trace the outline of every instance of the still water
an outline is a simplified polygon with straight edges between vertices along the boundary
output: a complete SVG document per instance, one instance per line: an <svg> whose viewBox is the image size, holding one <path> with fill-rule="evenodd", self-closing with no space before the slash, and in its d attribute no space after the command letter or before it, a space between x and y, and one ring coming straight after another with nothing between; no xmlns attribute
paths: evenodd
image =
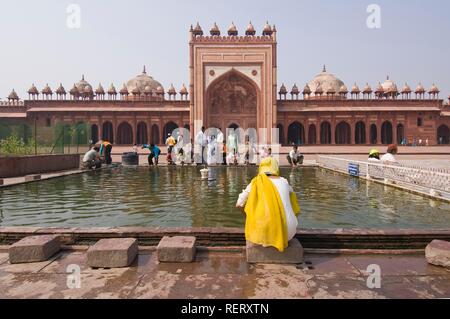
<svg viewBox="0 0 450 319"><path fill-rule="evenodd" d="M0 189L0 226L84 227L155 226L168 227L244 227L244 216L234 206L239 194L256 174L256 167L240 168L211 168L209 181L201 181L199 168L189 167L129 168L119 167L112 169L93 172L7 188ZM282 169L281 173L291 184L298 195L302 212L300 219L300 228L348 228L393 229L405 228L432 229L450 228L450 205L381 185L314 168L295 169Z"/></svg>

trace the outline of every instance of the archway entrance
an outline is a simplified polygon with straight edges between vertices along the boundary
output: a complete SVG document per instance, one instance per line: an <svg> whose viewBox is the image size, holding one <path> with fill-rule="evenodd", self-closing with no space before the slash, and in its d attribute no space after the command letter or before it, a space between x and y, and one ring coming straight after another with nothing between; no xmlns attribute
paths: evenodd
<svg viewBox="0 0 450 319"><path fill-rule="evenodd" d="M446 125L441 125L438 129L437 134L438 140L438 144L441 145L446 145L450 144L450 130L448 126Z"/></svg>
<svg viewBox="0 0 450 319"><path fill-rule="evenodd" d="M161 140L160 137L159 128L157 124L153 124L151 130L151 144L159 145Z"/></svg>
<svg viewBox="0 0 450 319"><path fill-rule="evenodd" d="M95 124L94 123L91 127L91 139L94 144L98 142L99 132L98 126Z"/></svg>
<svg viewBox="0 0 450 319"><path fill-rule="evenodd" d="M393 142L393 129L392 124L388 121L387 121L382 124L382 144L392 144Z"/></svg>
<svg viewBox="0 0 450 319"><path fill-rule="evenodd" d="M289 126L288 131L288 144L303 145L305 142L305 131L304 127L301 123L297 122L294 122Z"/></svg>
<svg viewBox="0 0 450 319"><path fill-rule="evenodd" d="M312 123L309 127L308 136L308 144L311 145L315 145L317 143L316 130L316 126L313 124Z"/></svg>
<svg viewBox="0 0 450 319"><path fill-rule="evenodd" d="M137 138L136 140L138 145L147 144L148 142L148 138L147 127L146 123L142 122L140 122L137 127Z"/></svg>
<svg viewBox="0 0 450 319"><path fill-rule="evenodd" d="M122 122L118 127L117 138L117 144L122 145L129 145L133 144L133 135L132 128L130 124L126 122Z"/></svg>
<svg viewBox="0 0 450 319"><path fill-rule="evenodd" d="M205 125L208 128L227 128L229 123L234 123L245 131L250 128L257 129L257 115L259 94L259 90L254 82L236 70L233 70L216 79L209 87L206 94Z"/></svg>
<svg viewBox="0 0 450 319"><path fill-rule="evenodd" d="M339 145L350 144L351 144L351 128L349 124L345 122L341 122L337 125L335 135L335 143Z"/></svg>
<svg viewBox="0 0 450 319"><path fill-rule="evenodd" d="M397 129L397 142L398 144L402 144L403 143L405 138L405 134L404 125L402 124L398 124Z"/></svg>
<svg viewBox="0 0 450 319"><path fill-rule="evenodd" d="M376 124L372 124L370 127L370 144L375 145L377 144L377 128Z"/></svg>
<svg viewBox="0 0 450 319"><path fill-rule="evenodd" d="M355 129L355 143L359 145L364 144L366 144L366 128L365 123L360 121L360 122L357 123Z"/></svg>
<svg viewBox="0 0 450 319"><path fill-rule="evenodd" d="M320 137L320 143L326 145L331 144L331 124L328 122L324 122L321 124Z"/></svg>
<svg viewBox="0 0 450 319"><path fill-rule="evenodd" d="M113 126L111 122L105 122L104 124L103 122L102 133L102 139L108 141L113 144L114 144L114 133Z"/></svg>

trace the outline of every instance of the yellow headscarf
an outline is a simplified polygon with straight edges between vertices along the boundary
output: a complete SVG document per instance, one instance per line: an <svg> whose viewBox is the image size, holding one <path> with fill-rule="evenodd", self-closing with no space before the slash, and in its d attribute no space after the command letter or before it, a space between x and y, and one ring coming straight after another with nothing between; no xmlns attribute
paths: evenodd
<svg viewBox="0 0 450 319"><path fill-rule="evenodd" d="M286 218L284 207L280 196L277 189L267 175L280 176L279 166L276 160L271 157L267 157L261 162L258 176L252 180L252 188L245 209L247 216L245 231L247 240L253 243L267 247L272 246L282 252L288 247L288 234ZM300 211L295 193L291 193L290 198L291 204L295 214L298 215Z"/></svg>

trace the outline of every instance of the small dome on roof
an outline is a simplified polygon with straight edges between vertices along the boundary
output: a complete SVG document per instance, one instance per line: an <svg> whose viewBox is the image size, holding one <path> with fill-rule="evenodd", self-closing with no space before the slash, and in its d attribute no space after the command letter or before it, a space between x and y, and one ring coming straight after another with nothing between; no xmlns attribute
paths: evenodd
<svg viewBox="0 0 450 319"><path fill-rule="evenodd" d="M151 95L153 92L152 88L150 86L146 86L144 89L144 94L147 95Z"/></svg>
<svg viewBox="0 0 450 319"><path fill-rule="evenodd" d="M376 90L375 93L381 95L379 94L384 94L384 89L381 83L382 82L379 82Z"/></svg>
<svg viewBox="0 0 450 319"><path fill-rule="evenodd" d="M280 88L279 94L287 94L287 90L284 84L282 84L282 86Z"/></svg>
<svg viewBox="0 0 450 319"><path fill-rule="evenodd" d="M296 95L298 95L300 93L299 90L299 89L295 83L293 87L292 86L291 94Z"/></svg>
<svg viewBox="0 0 450 319"><path fill-rule="evenodd" d="M34 82L28 91L28 93L34 95L38 95L39 93L38 89L37 88L34 84Z"/></svg>
<svg viewBox="0 0 450 319"><path fill-rule="evenodd" d="M88 85L84 88L84 92L88 94L94 93L93 92L92 86Z"/></svg>
<svg viewBox="0 0 450 319"><path fill-rule="evenodd" d="M96 94L100 95L104 95L105 93L105 91L101 84L99 82L99 85L95 92Z"/></svg>
<svg viewBox="0 0 450 319"><path fill-rule="evenodd" d="M352 86L351 93L356 94L362 93L361 92L357 84L356 85L356 81L355 84Z"/></svg>
<svg viewBox="0 0 450 319"><path fill-rule="evenodd" d="M138 87L134 87L131 91L132 94L135 95L140 95L141 93L140 89Z"/></svg>
<svg viewBox="0 0 450 319"><path fill-rule="evenodd" d="M247 27L246 31L246 35L250 36L254 36L256 33L256 31L251 21L250 21L249 25Z"/></svg>
<svg viewBox="0 0 450 319"><path fill-rule="evenodd" d="M425 89L423 85L421 84L423 83L419 83L416 89L415 93L419 94L424 93L425 93Z"/></svg>
<svg viewBox="0 0 450 319"><path fill-rule="evenodd" d="M17 94L14 89L13 89L11 93L9 94L8 99L11 100L19 100L19 98Z"/></svg>
<svg viewBox="0 0 450 319"><path fill-rule="evenodd" d="M373 91L371 87L367 82L366 85L363 90L363 93L366 94L371 94Z"/></svg>
<svg viewBox="0 0 450 319"><path fill-rule="evenodd" d="M440 91L438 87L433 83L432 87L430 88L429 93L436 94L440 93Z"/></svg>
<svg viewBox="0 0 450 319"><path fill-rule="evenodd" d="M66 91L61 82L60 85L57 89L56 92L58 95L65 95L66 93Z"/></svg>
<svg viewBox="0 0 450 319"><path fill-rule="evenodd" d="M323 88L321 84L319 84L314 91L315 95L322 95L324 92Z"/></svg>
<svg viewBox="0 0 450 319"><path fill-rule="evenodd" d="M210 30L211 37L212 36L220 36L220 32L221 33L219 28L217 24L215 22L213 26Z"/></svg>
<svg viewBox="0 0 450 319"><path fill-rule="evenodd" d="M308 95L306 94L311 94L311 90L308 84L306 84L303 90L303 94Z"/></svg>
<svg viewBox="0 0 450 319"><path fill-rule="evenodd" d="M172 83L168 91L169 95L176 95L176 90L174 86L173 85Z"/></svg>
<svg viewBox="0 0 450 319"><path fill-rule="evenodd" d="M403 95L404 94L408 94L412 92L411 88L410 87L406 82L405 85L402 90Z"/></svg>
<svg viewBox="0 0 450 319"><path fill-rule="evenodd" d="M397 92L398 92L397 86L396 86L395 82L393 82L388 75L386 80L381 84L383 88L384 92L388 93Z"/></svg>
<svg viewBox="0 0 450 319"><path fill-rule="evenodd" d="M328 89L326 93L329 94L333 95L336 94L336 90L332 87L328 88Z"/></svg>
<svg viewBox="0 0 450 319"><path fill-rule="evenodd" d="M52 95L53 93L53 91L52 90L48 84L46 84L46 85L42 91L41 93L47 95Z"/></svg>
<svg viewBox="0 0 450 319"><path fill-rule="evenodd" d="M188 92L186 87L184 83L183 83L182 87L180 91L181 96L182 95L184 95L188 94Z"/></svg>
<svg viewBox="0 0 450 319"><path fill-rule="evenodd" d="M112 83L111 84L108 90L108 94L111 95L116 95L117 93L116 89Z"/></svg>
<svg viewBox="0 0 450 319"><path fill-rule="evenodd" d="M272 35L273 31L272 28L268 22L269 21L267 21L263 29L263 35Z"/></svg>
<svg viewBox="0 0 450 319"><path fill-rule="evenodd" d="M128 95L129 93L128 89L125 83L124 83L119 93L122 95Z"/></svg>
<svg viewBox="0 0 450 319"><path fill-rule="evenodd" d="M238 35L238 31L236 26L235 25L233 21L228 30L228 35L232 36L236 36Z"/></svg>
<svg viewBox="0 0 450 319"><path fill-rule="evenodd" d="M194 35L203 35L203 31L198 21L195 27L192 31L193 31Z"/></svg>

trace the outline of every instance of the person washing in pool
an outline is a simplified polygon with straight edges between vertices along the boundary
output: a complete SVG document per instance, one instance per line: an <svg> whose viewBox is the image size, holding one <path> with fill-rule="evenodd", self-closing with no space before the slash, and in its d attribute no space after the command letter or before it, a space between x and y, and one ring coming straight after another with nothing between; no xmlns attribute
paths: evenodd
<svg viewBox="0 0 450 319"><path fill-rule="evenodd" d="M154 166L152 165L158 166L159 161L159 157L161 153L161 150L154 144L149 144L151 145L145 144L142 147L142 149L149 149L150 151L150 153L148 157L148 162L149 166ZM153 163L153 158L156 161L154 162Z"/></svg>
<svg viewBox="0 0 450 319"><path fill-rule="evenodd" d="M300 211L296 195L286 179L280 177L279 166L277 161L271 157L267 157L260 163L259 173L239 196L236 207L244 210L247 217L246 221L245 230L246 239L252 243L266 247L275 247L278 251L283 252L288 247L288 243L296 235L298 224L297 216L299 215Z"/></svg>

